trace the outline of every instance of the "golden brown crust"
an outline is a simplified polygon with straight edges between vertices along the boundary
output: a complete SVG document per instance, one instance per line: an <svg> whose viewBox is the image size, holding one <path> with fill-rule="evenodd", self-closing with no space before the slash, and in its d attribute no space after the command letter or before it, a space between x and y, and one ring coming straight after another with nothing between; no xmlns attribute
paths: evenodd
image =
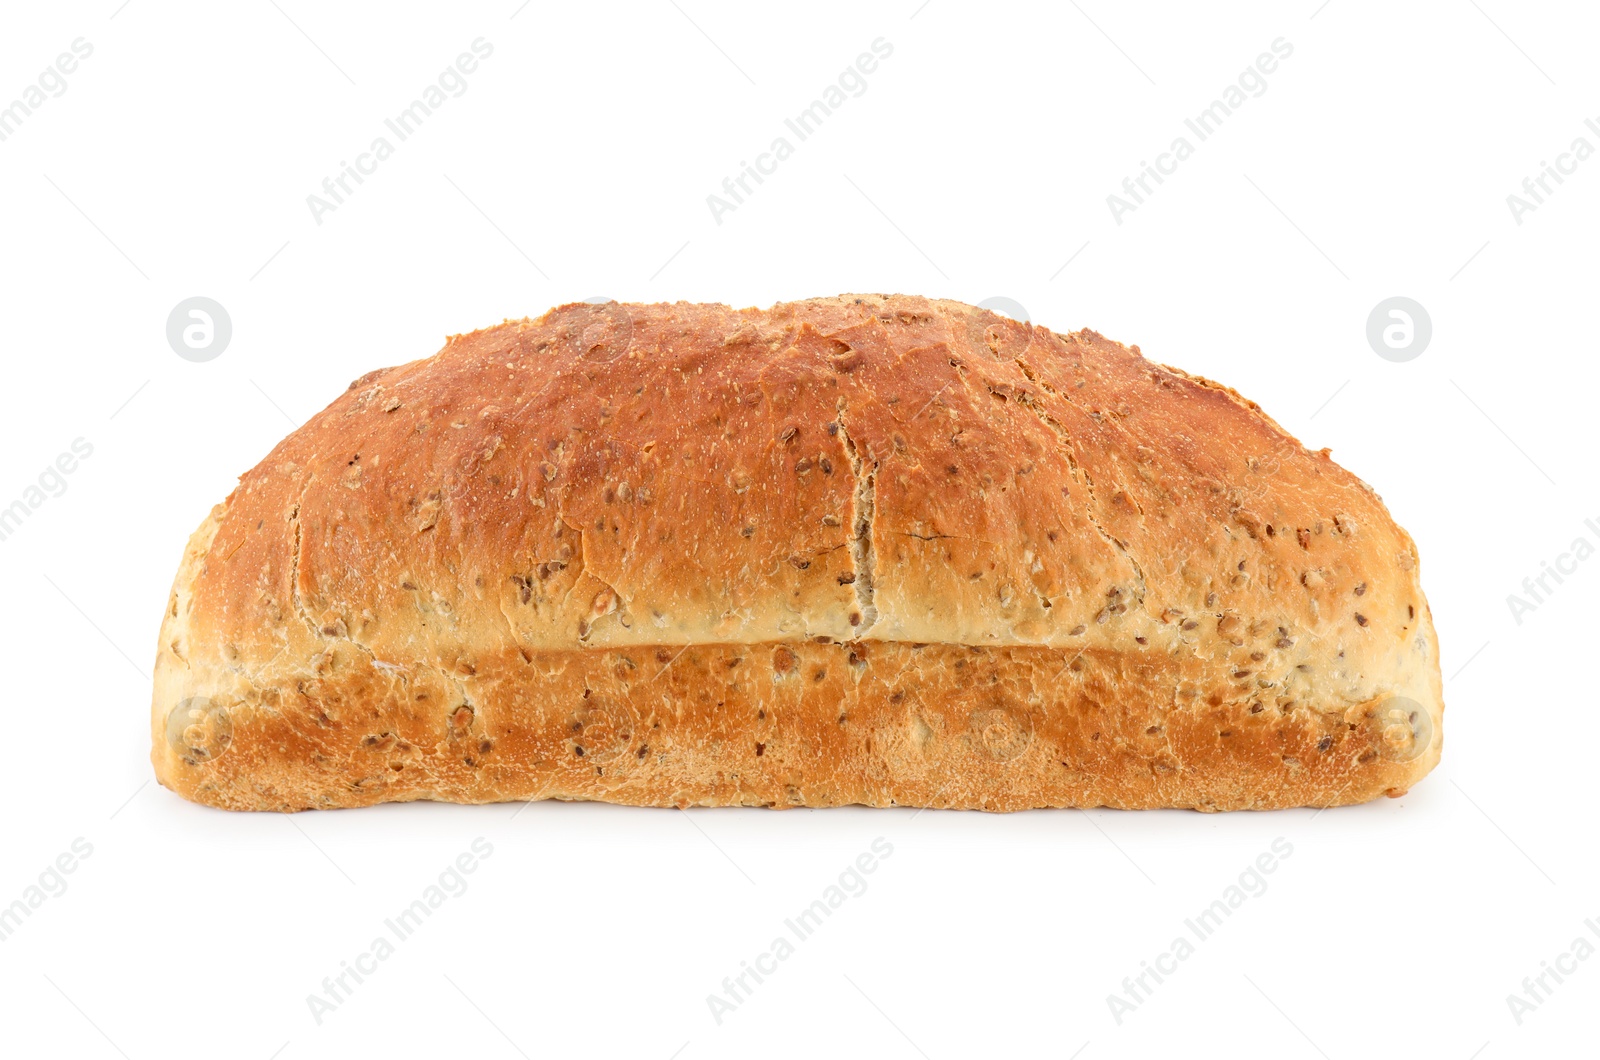
<svg viewBox="0 0 1600 1060"><path fill-rule="evenodd" d="M434 358L368 374L258 464L192 537L161 631L152 718L156 775L183 796L227 808L293 810L424 798L473 802L549 797L661 805L930 805L1006 810L1040 806L1251 808L1348 803L1402 791L1438 762L1442 705L1437 649L1411 541L1367 485L1300 444L1234 390L1159 365L1090 331L1061 335L950 301L862 294L740 310L718 305L574 305L454 339Z"/></svg>

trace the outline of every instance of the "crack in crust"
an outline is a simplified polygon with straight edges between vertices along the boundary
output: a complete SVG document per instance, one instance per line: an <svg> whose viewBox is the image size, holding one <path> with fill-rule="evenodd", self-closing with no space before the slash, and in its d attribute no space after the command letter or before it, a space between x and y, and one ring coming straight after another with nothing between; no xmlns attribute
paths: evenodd
<svg viewBox="0 0 1600 1060"><path fill-rule="evenodd" d="M298 578L302 549L302 528L300 516L305 497L315 479L314 475L308 472L289 517L292 531L292 549L289 567L289 590L292 605L314 638L321 642L324 638L319 626L306 611L299 591Z"/></svg>
<svg viewBox="0 0 1600 1060"><path fill-rule="evenodd" d="M1016 401L1031 411L1059 437L1070 469L1081 481L1089 497L1089 503L1084 512L1086 518L1103 539L1114 547L1131 565L1138 580L1138 587L1134 606L1143 607L1147 592L1147 584L1142 567L1123 541L1110 533L1100 521L1095 510L1099 503L1091 475L1077 458L1076 443L1065 427L1026 393L1017 393ZM1054 396L1062 395L1039 378L1021 358L1016 358L1015 363L1029 381Z"/></svg>
<svg viewBox="0 0 1600 1060"><path fill-rule="evenodd" d="M289 566L290 596L295 611L320 649L317 657L321 657L332 651L334 643L345 643L375 662L381 662L373 650L357 638L355 630L346 623L345 635L330 635L306 610L299 589L298 579L303 549L303 528L300 517L305 498L316 477L308 473L290 515L292 531L292 547ZM268 663L272 662L290 647L286 637L284 646ZM263 664L257 673L264 672L267 664ZM316 671L313 663L311 672Z"/></svg>
<svg viewBox="0 0 1600 1060"><path fill-rule="evenodd" d="M852 522L853 532L850 542L850 551L855 575L854 586L862 620L853 632L856 640L863 638L877 622L878 613L875 601L874 575L877 566L873 540L876 500L876 480L878 462L862 455L850 434L845 421L846 404L841 397L838 407L836 422L855 476L855 486L852 505Z"/></svg>

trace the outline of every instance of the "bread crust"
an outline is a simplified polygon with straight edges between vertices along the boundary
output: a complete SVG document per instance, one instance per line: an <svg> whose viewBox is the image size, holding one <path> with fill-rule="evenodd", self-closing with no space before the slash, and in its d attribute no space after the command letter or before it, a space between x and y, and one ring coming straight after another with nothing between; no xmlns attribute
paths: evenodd
<svg viewBox="0 0 1600 1060"><path fill-rule="evenodd" d="M163 619L152 704L153 765L162 784L195 801L228 808L294 811L409 800L593 799L643 805L895 805L1010 810L1049 806L1226 809L1348 804L1404 791L1439 761L1443 705L1437 646L1412 542L1365 483L1297 441L1235 390L1154 363L1090 330L1062 335L959 303L897 295L849 295L749 309L693 304L577 304L452 339L435 357L367 374L248 473L191 537Z"/></svg>

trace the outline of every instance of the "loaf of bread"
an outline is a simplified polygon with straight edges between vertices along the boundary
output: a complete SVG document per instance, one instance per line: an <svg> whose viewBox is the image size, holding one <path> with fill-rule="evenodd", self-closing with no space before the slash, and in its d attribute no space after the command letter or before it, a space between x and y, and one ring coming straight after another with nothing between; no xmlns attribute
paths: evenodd
<svg viewBox="0 0 1600 1060"><path fill-rule="evenodd" d="M293 811L422 799L475 803L550 798L657 806L1180 807L1208 810L1349 804L1403 792L1439 760L1443 706L1437 646L1413 544L1368 485L1298 442L1235 390L1158 364L1089 330L1063 335L959 303L906 296L850 295L745 309L696 304L577 304L452 339L435 357L366 374L247 473L189 540L163 620L154 680L152 761L159 781L190 800L232 809Z"/></svg>

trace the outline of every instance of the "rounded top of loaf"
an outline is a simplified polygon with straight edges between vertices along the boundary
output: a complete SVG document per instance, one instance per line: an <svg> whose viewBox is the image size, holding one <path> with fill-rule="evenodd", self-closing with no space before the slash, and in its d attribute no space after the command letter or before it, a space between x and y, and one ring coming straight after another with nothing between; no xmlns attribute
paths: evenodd
<svg viewBox="0 0 1600 1060"><path fill-rule="evenodd" d="M183 600L185 636L234 659L272 649L305 666L331 641L351 642L381 666L429 663L468 674L474 652L808 640L1055 646L1068 658L1084 647L1236 657L1245 682L1256 654L1287 666L1313 643L1345 653L1347 672L1323 677L1359 695L1426 622L1413 545L1367 485L1294 439L1234 390L1160 365L1090 330L1061 334L956 302L901 295L844 295L752 309L712 304L574 304L451 339L435 357L369 373L271 452L215 512Z"/></svg>

